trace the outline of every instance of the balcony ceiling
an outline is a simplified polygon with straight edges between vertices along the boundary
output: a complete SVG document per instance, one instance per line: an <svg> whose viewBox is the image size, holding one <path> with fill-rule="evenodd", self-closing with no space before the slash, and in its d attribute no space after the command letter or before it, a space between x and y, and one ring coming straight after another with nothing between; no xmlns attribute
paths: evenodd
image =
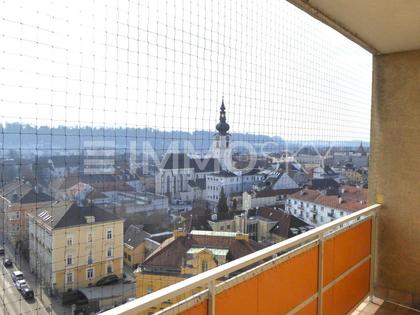
<svg viewBox="0 0 420 315"><path fill-rule="evenodd" d="M375 54L391 53L396 52L420 49L420 0L288 0L292 3L299 7L311 15L334 28L370 51Z"/></svg>

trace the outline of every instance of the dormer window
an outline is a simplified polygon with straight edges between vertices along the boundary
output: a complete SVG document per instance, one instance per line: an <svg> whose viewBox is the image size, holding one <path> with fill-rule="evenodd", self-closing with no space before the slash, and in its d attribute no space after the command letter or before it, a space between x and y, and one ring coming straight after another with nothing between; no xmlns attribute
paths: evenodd
<svg viewBox="0 0 420 315"><path fill-rule="evenodd" d="M86 223L90 224L95 222L95 217L93 216L85 216Z"/></svg>

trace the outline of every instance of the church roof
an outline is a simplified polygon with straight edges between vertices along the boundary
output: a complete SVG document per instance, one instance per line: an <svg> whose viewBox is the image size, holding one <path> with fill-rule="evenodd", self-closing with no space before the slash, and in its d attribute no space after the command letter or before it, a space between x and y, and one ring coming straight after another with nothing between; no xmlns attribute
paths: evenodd
<svg viewBox="0 0 420 315"><path fill-rule="evenodd" d="M364 155L366 154L366 152L363 146L363 143L361 142L359 147L357 151L357 153L361 153L359 154Z"/></svg>
<svg viewBox="0 0 420 315"><path fill-rule="evenodd" d="M162 169L182 169L193 168L195 172L199 173L200 172L215 172L221 169L218 160L214 158L190 158L187 154L183 153L168 153L165 157L162 163Z"/></svg>

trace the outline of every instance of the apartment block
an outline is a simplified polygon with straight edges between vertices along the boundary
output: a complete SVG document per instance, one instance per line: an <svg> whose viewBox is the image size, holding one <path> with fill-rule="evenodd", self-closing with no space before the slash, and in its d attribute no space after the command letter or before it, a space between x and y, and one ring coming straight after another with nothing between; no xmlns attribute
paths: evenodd
<svg viewBox="0 0 420 315"><path fill-rule="evenodd" d="M29 215L29 235L30 267L32 272L36 273L41 282L54 292L61 292L94 285L97 281L106 276L112 274L122 277L123 271L123 220L111 213L92 205L80 206L71 202L60 201L49 207L38 209L36 213Z"/></svg>

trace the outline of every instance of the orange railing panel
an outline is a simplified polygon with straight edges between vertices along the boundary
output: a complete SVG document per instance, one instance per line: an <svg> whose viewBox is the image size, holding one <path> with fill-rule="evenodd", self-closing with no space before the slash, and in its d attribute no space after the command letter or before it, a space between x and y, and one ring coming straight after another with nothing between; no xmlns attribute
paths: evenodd
<svg viewBox="0 0 420 315"><path fill-rule="evenodd" d="M371 247L371 236L372 220L371 219L360 224L325 241L324 248L324 286L326 285L350 268L359 262L364 258L370 255Z"/></svg>
<svg viewBox="0 0 420 315"><path fill-rule="evenodd" d="M216 314L221 315L237 314L250 315L254 315L258 314L258 304L257 297L259 288L258 279L257 277L253 277L249 279L242 282L235 286L224 291L216 296Z"/></svg>
<svg viewBox="0 0 420 315"><path fill-rule="evenodd" d="M216 311L218 315L229 315L233 314L250 315L273 315L284 314L309 298L317 292L318 247L314 247L304 252L297 255L263 272L256 276L218 294L216 300ZM309 304L307 308L313 307Z"/></svg>
<svg viewBox="0 0 420 315"><path fill-rule="evenodd" d="M323 315L329 315L346 314L365 298L369 292L370 266L370 261L367 261L341 280L328 290L324 292L323 299Z"/></svg>
<svg viewBox="0 0 420 315"><path fill-rule="evenodd" d="M191 308L180 313L180 315L207 315L208 304L207 301L204 301L196 305Z"/></svg>

